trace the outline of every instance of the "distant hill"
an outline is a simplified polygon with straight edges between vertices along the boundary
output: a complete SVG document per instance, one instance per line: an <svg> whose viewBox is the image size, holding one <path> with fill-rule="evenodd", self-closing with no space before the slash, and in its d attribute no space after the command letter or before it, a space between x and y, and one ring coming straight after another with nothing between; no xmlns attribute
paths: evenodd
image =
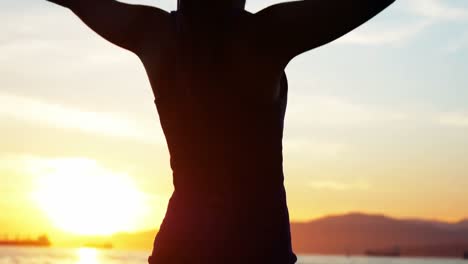
<svg viewBox="0 0 468 264"><path fill-rule="evenodd" d="M464 219L466 220L463 220L457 223L456 225L461 228L467 228L468 230L468 219Z"/></svg>
<svg viewBox="0 0 468 264"><path fill-rule="evenodd" d="M411 256L437 256L462 257L464 251L468 251L468 221L461 221L457 223L449 223L437 221L418 219L396 219L381 215L370 215L357 213L342 215L329 216L302 223L291 223L294 251L299 254L314 253L318 254L361 255L368 250L391 250L398 246L402 255ZM112 243L116 248L137 249L151 249L156 231L147 231L133 234L123 233L112 236Z"/></svg>
<svg viewBox="0 0 468 264"><path fill-rule="evenodd" d="M462 222L453 224L442 222L413 219L403 220L395 219L380 215L369 215L357 213L344 215L330 216L304 223L292 223L293 246L298 253L345 254L362 254L367 250L387 250L398 247L402 255L415 256L447 256L462 257L464 251L468 251L468 227Z"/></svg>

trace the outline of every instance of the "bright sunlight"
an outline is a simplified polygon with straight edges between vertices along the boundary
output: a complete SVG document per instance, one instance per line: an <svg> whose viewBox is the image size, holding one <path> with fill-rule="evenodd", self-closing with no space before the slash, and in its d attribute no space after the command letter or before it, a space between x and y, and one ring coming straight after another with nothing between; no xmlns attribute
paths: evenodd
<svg viewBox="0 0 468 264"><path fill-rule="evenodd" d="M78 260L77 264L99 264L99 254L97 250L96 249L86 248L81 248L77 250L77 254Z"/></svg>
<svg viewBox="0 0 468 264"><path fill-rule="evenodd" d="M56 227L64 231L81 235L110 235L118 232L135 230L139 218L143 217L146 210L144 195L138 189L132 179L127 175L116 173L101 167L94 161L86 159L59 159L50 161L47 167L40 174L37 189L34 196L40 207L47 215Z"/></svg>

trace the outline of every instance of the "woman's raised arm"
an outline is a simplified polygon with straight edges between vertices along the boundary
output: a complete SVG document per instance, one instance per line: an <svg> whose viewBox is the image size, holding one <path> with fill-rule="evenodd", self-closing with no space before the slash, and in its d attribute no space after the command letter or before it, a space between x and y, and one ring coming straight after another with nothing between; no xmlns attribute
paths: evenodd
<svg viewBox="0 0 468 264"><path fill-rule="evenodd" d="M330 42L346 34L364 23L392 4L396 0L301 0L303 1L287 2L271 6L259 12L255 15L258 26L256 28L259 32L261 38L265 38L266 44L271 43L276 51L291 59L295 56Z"/></svg>
<svg viewBox="0 0 468 264"><path fill-rule="evenodd" d="M81 20L97 33L109 41L121 47L137 53L141 48L142 41L144 41L145 34L151 31L154 33L158 31L158 26L161 25L168 15L168 13L157 8L148 6L127 4L112 0L47 0L49 1L68 8L74 12Z"/></svg>

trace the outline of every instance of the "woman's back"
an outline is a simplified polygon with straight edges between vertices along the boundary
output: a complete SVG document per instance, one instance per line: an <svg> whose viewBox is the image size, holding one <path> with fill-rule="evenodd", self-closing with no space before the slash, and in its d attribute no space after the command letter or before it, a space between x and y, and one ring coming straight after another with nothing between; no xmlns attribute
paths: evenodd
<svg viewBox="0 0 468 264"><path fill-rule="evenodd" d="M162 127L165 133L171 156L175 191L170 202L166 218L156 239L152 261L156 263L172 258L180 263L185 259L203 259L205 263L226 262L245 263L255 258L266 263L283 258L282 263L294 263L296 259L292 252L285 193L283 185L282 152L283 124L287 98L287 79L281 74L278 83L269 86L271 95L278 89L278 96L266 98L252 92L258 87L259 83L246 68L264 68L264 65L256 65L254 47L242 42L248 38L235 39L244 34L241 19L248 19L249 14L232 14L233 21L226 21L227 36L222 34L224 28L216 27L221 32L212 32L211 36L200 40L191 38L191 28L186 28L181 14L173 13L175 34L169 49L164 54L173 58L163 68L173 68L165 86L158 86L156 103Z"/></svg>

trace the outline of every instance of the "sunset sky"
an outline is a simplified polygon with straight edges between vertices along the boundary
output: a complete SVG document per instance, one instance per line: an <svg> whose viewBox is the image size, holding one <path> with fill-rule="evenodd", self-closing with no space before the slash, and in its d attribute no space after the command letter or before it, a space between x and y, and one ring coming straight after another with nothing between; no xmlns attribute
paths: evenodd
<svg viewBox="0 0 468 264"><path fill-rule="evenodd" d="M468 217L468 3L464 0L399 0L396 4L364 26L329 45L300 56L291 62L287 69L290 82L290 98L284 141L284 162L290 212L293 221L302 221L326 215L352 212L381 213L396 217L412 217L456 221ZM103 40L85 26L69 11L42 0L0 1L0 233L31 235L63 231L81 234L110 234L116 232L155 229L159 226L173 188L168 153L144 69L136 56ZM247 0L247 9L254 12L279 1ZM176 0L132 1L156 5L166 10L174 10Z"/></svg>

